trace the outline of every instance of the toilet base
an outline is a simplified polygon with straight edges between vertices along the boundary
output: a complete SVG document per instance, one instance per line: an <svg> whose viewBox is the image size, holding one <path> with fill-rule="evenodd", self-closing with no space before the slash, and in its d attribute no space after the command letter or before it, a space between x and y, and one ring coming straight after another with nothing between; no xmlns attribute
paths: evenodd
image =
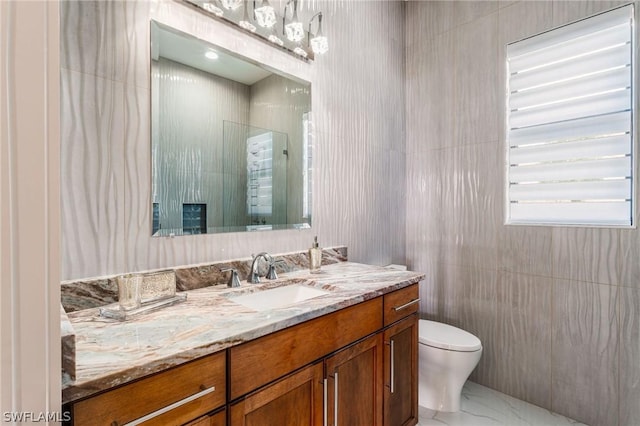
<svg viewBox="0 0 640 426"><path fill-rule="evenodd" d="M441 412L456 412L460 410L461 390L457 391L448 389L442 390L439 393L430 387L426 387L419 390L419 405L428 409Z"/></svg>
<svg viewBox="0 0 640 426"><path fill-rule="evenodd" d="M419 385L419 405L432 410L444 412L459 412L462 387L473 370L481 357L482 349L472 352L457 352L433 348L420 344Z"/></svg>

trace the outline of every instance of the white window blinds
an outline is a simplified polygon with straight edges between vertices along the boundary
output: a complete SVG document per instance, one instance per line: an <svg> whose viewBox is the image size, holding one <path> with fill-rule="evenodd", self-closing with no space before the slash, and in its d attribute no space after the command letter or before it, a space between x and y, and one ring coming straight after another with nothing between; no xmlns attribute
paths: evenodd
<svg viewBox="0 0 640 426"><path fill-rule="evenodd" d="M633 166L632 156L633 150L632 118L633 106L632 88L633 78L633 6L629 5L511 44L507 46L508 80L508 198L508 223L599 225L630 226L632 222Z"/></svg>

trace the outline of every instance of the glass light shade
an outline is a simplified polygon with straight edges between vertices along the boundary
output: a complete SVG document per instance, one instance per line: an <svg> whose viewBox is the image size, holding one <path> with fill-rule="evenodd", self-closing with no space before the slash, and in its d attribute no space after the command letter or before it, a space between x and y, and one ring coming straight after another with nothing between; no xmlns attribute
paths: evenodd
<svg viewBox="0 0 640 426"><path fill-rule="evenodd" d="M285 29L286 35L289 40L293 42L297 42L301 41L304 37L304 29L302 23L298 21L294 21L289 23L285 25Z"/></svg>
<svg viewBox="0 0 640 426"><path fill-rule="evenodd" d="M270 28L274 26L276 22L276 17L274 8L267 3L265 6L264 2L261 7L259 7L254 10L257 23L262 27L266 28Z"/></svg>
<svg viewBox="0 0 640 426"><path fill-rule="evenodd" d="M239 26L249 31L254 32L256 31L256 27L247 20L243 20L239 22Z"/></svg>
<svg viewBox="0 0 640 426"><path fill-rule="evenodd" d="M294 49L294 53L295 53L298 55L306 58L308 55L308 54L305 50L298 46Z"/></svg>
<svg viewBox="0 0 640 426"><path fill-rule="evenodd" d="M223 17L224 12L223 10L212 3L203 3L203 8L207 11L212 13L219 17Z"/></svg>
<svg viewBox="0 0 640 426"><path fill-rule="evenodd" d="M310 41L311 47L314 53L319 54L323 54L327 52L329 47L328 46L328 40L326 36L319 36L312 38Z"/></svg>
<svg viewBox="0 0 640 426"><path fill-rule="evenodd" d="M283 40L273 34L272 34L268 36L269 41L280 46L283 46L284 44Z"/></svg>
<svg viewBox="0 0 640 426"><path fill-rule="evenodd" d="M221 0L222 6L226 9L231 10L235 10L237 9L242 5L243 1L241 0Z"/></svg>

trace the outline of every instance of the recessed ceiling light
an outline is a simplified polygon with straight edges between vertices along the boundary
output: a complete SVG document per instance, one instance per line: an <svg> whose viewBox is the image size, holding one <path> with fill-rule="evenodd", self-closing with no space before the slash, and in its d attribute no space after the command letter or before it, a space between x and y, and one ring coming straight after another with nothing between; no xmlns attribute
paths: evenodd
<svg viewBox="0 0 640 426"><path fill-rule="evenodd" d="M206 57L210 59L214 60L219 58L219 56L216 52L212 51L207 51L205 54Z"/></svg>

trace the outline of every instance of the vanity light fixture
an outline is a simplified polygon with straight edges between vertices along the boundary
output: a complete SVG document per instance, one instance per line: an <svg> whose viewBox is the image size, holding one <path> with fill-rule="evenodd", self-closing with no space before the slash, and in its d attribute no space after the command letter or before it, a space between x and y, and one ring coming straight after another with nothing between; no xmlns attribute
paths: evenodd
<svg viewBox="0 0 640 426"><path fill-rule="evenodd" d="M239 8L242 4L244 0L220 0L222 4L223 7L228 10L235 10Z"/></svg>
<svg viewBox="0 0 640 426"><path fill-rule="evenodd" d="M219 58L219 55L214 51L210 50L205 53L205 57L209 58L207 59L215 60Z"/></svg>
<svg viewBox="0 0 640 426"><path fill-rule="evenodd" d="M256 21L261 27L266 28L271 28L275 25L277 20L276 18L275 9L270 5L269 0L263 0L260 6L256 8L256 1L254 0L254 17Z"/></svg>
<svg viewBox="0 0 640 426"><path fill-rule="evenodd" d="M299 19L298 12L299 0L278 0L279 4L274 7L271 0L174 0L185 2L200 9L209 16L232 24L261 38L266 41L286 50L297 58L308 61L327 52L329 48L328 38L323 34L323 11L302 10L304 20ZM308 21L305 17L304 12L309 12L309 16L313 15Z"/></svg>
<svg viewBox="0 0 640 426"><path fill-rule="evenodd" d="M245 3L244 8L243 18L240 21L238 25L243 28L251 32L255 32L256 30L256 26L251 23L249 19L248 8L249 7L248 3Z"/></svg>
<svg viewBox="0 0 640 426"><path fill-rule="evenodd" d="M314 53L319 54L325 54L328 50L328 41L327 37L323 35L322 30L322 12L319 12L313 16L309 22L308 32L311 37L311 26L314 20L317 16L318 20L318 28L317 32L313 38L310 38L309 42Z"/></svg>
<svg viewBox="0 0 640 426"><path fill-rule="evenodd" d="M289 0L286 4L284 9L283 20L284 33L289 40L293 42L297 42L301 41L304 37L304 30L303 25L300 21L297 14L297 4L298 0ZM287 15L287 8L293 1L293 13L291 21L288 23L286 23Z"/></svg>
<svg viewBox="0 0 640 426"><path fill-rule="evenodd" d="M219 17L221 17L224 15L224 11L213 2L206 2L202 4L202 6L206 11L210 12Z"/></svg>

